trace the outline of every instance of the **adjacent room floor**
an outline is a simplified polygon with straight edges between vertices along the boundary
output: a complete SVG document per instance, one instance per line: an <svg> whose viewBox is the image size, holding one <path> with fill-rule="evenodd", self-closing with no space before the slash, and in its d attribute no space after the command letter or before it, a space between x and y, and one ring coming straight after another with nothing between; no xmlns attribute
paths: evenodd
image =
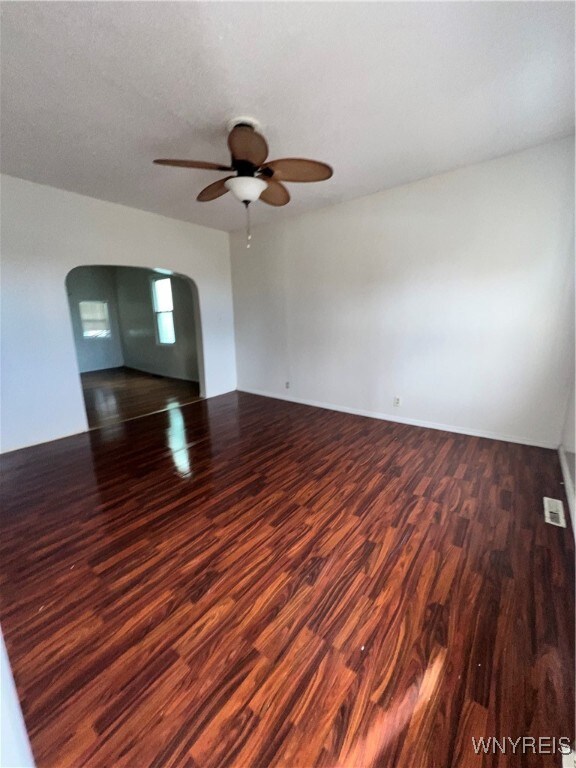
<svg viewBox="0 0 576 768"><path fill-rule="evenodd" d="M89 426L93 428L109 425L195 401L199 399L199 384L194 382L154 375L123 367L80 374Z"/></svg>
<svg viewBox="0 0 576 768"><path fill-rule="evenodd" d="M572 531L544 523L541 497L564 497L558 458L554 451L390 423L239 393L233 393L123 423L120 430L98 430L2 456L1 620L38 767L283 768L427 768L560 765L553 756L475 755L471 737L574 736L574 541Z"/></svg>

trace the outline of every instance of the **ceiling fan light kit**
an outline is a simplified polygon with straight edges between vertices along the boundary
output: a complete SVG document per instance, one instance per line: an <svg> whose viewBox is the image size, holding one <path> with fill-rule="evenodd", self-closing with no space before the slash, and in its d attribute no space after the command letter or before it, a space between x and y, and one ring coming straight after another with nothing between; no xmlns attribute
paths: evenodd
<svg viewBox="0 0 576 768"><path fill-rule="evenodd" d="M310 182L326 180L334 174L331 167L325 163L301 158L288 158L266 162L268 151L267 143L259 131L260 124L251 117L242 117L228 122L228 145L231 155L230 165L220 164L202 161L161 159L154 160L155 164L228 172L233 171L236 175L227 177L211 184L198 194L197 201L204 202L213 200L231 191L236 198L245 205L247 213L247 247L250 247L249 217L248 206L259 199L271 206L284 206L290 201L290 194L282 182Z"/></svg>
<svg viewBox="0 0 576 768"><path fill-rule="evenodd" d="M267 182L264 179L252 176L239 176L230 178L225 181L225 187L232 192L236 199L243 203L248 204L256 201L268 186Z"/></svg>

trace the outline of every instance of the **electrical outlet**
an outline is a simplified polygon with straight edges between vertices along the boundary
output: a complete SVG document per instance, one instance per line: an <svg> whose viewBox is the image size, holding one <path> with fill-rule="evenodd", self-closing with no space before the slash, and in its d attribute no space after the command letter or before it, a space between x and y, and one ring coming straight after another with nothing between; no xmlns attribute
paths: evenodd
<svg viewBox="0 0 576 768"><path fill-rule="evenodd" d="M288 389L290 388L290 383L291 382L287 381L285 383L285 388Z"/></svg>
<svg viewBox="0 0 576 768"><path fill-rule="evenodd" d="M395 396L393 399L393 406L395 407L399 407L401 404L401 400L400 396Z"/></svg>

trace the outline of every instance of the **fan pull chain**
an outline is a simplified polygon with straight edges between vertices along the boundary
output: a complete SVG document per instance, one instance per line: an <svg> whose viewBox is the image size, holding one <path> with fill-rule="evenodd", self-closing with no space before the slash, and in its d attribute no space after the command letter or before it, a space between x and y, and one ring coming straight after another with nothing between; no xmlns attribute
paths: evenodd
<svg viewBox="0 0 576 768"><path fill-rule="evenodd" d="M251 224L250 215L249 202L245 201L244 203L246 210L247 217L246 230L247 240L246 244L246 248L249 249L251 245L250 241L251 241L252 237L251 232Z"/></svg>

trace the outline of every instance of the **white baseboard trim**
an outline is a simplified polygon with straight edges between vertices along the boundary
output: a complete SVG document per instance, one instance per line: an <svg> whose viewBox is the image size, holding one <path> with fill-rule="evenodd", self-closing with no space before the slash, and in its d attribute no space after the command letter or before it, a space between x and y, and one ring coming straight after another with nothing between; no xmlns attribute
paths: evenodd
<svg viewBox="0 0 576 768"><path fill-rule="evenodd" d="M29 443L4 446L3 444L0 448L0 455L5 456L11 453L29 448L36 447L68 438L84 434L88 434L90 430L87 423L85 428L81 430L67 433L47 439L36 441Z"/></svg>
<svg viewBox="0 0 576 768"><path fill-rule="evenodd" d="M558 446L557 442L540 442L517 436L505 435L498 433L424 421L408 418L399 417L385 413L352 408L324 402L310 400L253 389L239 388L238 391L279 400L330 410L413 426L496 440L513 443L556 450Z"/></svg>
<svg viewBox="0 0 576 768"><path fill-rule="evenodd" d="M569 469L567 457L564 449L561 445L558 449L559 456L569 509L572 525L574 535L576 540L576 490L573 483L571 474Z"/></svg>

